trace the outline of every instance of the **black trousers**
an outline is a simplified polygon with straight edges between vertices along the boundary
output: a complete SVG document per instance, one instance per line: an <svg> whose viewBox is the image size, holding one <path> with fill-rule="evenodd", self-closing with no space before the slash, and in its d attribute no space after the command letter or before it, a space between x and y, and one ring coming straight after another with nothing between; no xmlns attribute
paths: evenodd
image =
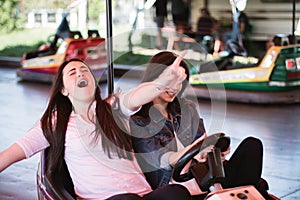
<svg viewBox="0 0 300 200"><path fill-rule="evenodd" d="M108 200L190 200L191 196L189 192L184 186L176 184L172 184L170 185L166 185L160 188L158 188L147 194L142 197L136 194L127 194L129 193L123 194L115 195L107 199Z"/></svg>
<svg viewBox="0 0 300 200"><path fill-rule="evenodd" d="M259 139L252 137L248 137L242 141L233 154L229 160L224 163L225 179L221 184L223 188L229 188L247 185L256 185L259 181L261 177L262 169L263 151L263 147L262 143ZM136 194L121 194L113 196L106 200L188 200L192 199L195 200L204 199L206 195L200 195L191 197L190 193L188 191L184 186L175 184L166 185L157 189L142 197Z"/></svg>
<svg viewBox="0 0 300 200"><path fill-rule="evenodd" d="M262 143L259 139L252 137L248 137L242 141L231 157L228 161L224 163L225 179L222 183L223 188L228 188L241 186L248 185L256 185L259 181L261 177L262 172L263 152L263 147Z"/></svg>

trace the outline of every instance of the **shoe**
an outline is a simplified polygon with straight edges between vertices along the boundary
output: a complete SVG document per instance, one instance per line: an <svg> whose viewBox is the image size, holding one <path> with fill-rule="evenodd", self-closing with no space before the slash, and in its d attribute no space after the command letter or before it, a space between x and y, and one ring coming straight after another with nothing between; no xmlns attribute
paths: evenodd
<svg viewBox="0 0 300 200"><path fill-rule="evenodd" d="M260 179L256 185L255 188L259 191L268 191L269 190L269 186L266 180L262 178L260 178Z"/></svg>
<svg viewBox="0 0 300 200"><path fill-rule="evenodd" d="M266 180L262 178L260 178L260 180L258 182L255 186L255 187L261 194L266 200L279 200L281 199L267 192L269 190L269 186Z"/></svg>

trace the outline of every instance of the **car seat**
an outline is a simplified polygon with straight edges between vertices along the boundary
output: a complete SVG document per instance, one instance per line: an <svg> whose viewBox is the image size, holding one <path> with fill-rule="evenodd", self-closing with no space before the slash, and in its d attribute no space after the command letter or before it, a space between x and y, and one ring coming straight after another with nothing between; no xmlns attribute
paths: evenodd
<svg viewBox="0 0 300 200"><path fill-rule="evenodd" d="M49 196L54 199L57 200L74 200L76 199L76 195L74 190L74 186L68 170L65 162L64 160L63 166L63 170L57 174L54 174L50 175L46 173L47 169L49 166L49 154L51 153L49 148L48 148L41 152L40 164L39 164L41 176L39 177L41 178L40 183L38 182L39 187L41 187L41 183L45 189L45 190L47 194L44 196ZM41 192L40 190L38 193ZM40 193L39 196L40 198Z"/></svg>

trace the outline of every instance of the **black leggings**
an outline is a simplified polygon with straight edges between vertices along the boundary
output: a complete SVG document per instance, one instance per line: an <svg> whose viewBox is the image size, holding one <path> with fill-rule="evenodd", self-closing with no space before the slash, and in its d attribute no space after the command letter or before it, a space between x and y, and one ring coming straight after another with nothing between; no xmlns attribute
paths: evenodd
<svg viewBox="0 0 300 200"><path fill-rule="evenodd" d="M223 188L228 188L240 186L251 185L256 185L259 181L261 177L262 170L263 154L263 147L262 142L258 139L253 137L249 137L244 139L227 162L224 163L225 179L222 183Z"/></svg>
<svg viewBox="0 0 300 200"><path fill-rule="evenodd" d="M166 185L160 188L158 188L147 194L142 197L136 194L127 194L129 193L116 195L109 198L106 200L190 200L191 196L189 192L184 186L176 184L172 184L170 185Z"/></svg>
<svg viewBox="0 0 300 200"><path fill-rule="evenodd" d="M231 157L228 161L224 163L225 179L222 183L222 188L229 188L247 185L256 185L260 179L262 171L262 167L263 149L262 143L259 139L252 137L248 137L242 141ZM192 197L188 191L184 186L176 184L172 184L170 185L166 185L160 188L158 188L142 197L136 194L121 194L113 196L106 200L179 200L200 199L204 199L204 197Z"/></svg>

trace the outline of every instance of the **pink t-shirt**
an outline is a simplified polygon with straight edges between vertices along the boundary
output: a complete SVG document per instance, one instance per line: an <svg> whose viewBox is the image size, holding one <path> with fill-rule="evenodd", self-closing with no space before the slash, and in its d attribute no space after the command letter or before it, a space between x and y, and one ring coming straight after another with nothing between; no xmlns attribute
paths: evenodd
<svg viewBox="0 0 300 200"><path fill-rule="evenodd" d="M93 123L89 123L82 119L80 115L73 112L71 114L66 133L65 146L65 160L74 184L75 191L79 199L104 199L117 194L126 193L134 193L143 195L152 191L144 176L135 160L132 161L118 158L113 155L110 160L102 148L100 139L95 145L92 135L95 127ZM25 152L27 158L48 147L49 143L44 136L39 122L26 134L26 135L16 142L18 143ZM126 127L127 117L134 113L125 109L122 105L122 94L120 100L121 110L124 115L123 121ZM95 110L95 102L92 106L92 110Z"/></svg>

